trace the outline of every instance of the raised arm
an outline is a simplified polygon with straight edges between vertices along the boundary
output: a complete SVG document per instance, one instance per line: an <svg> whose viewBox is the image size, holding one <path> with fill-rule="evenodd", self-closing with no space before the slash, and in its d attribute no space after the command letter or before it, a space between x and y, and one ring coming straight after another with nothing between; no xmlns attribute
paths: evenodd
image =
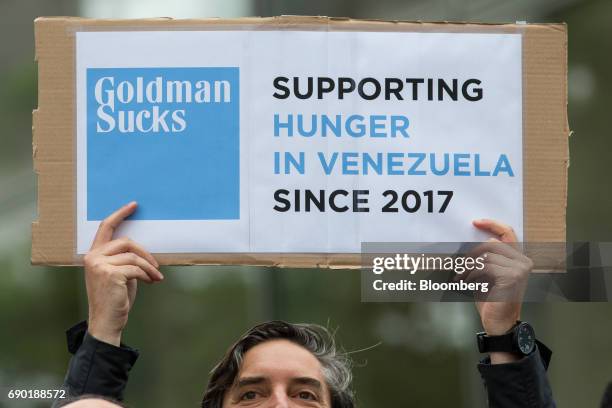
<svg viewBox="0 0 612 408"><path fill-rule="evenodd" d="M121 208L101 222L90 250L84 259L85 274L89 311L88 321L79 323L67 331L68 349L73 355L70 361L64 385L68 397L91 394L122 400L129 373L138 356L138 351L121 344L121 337L128 320L128 316L135 300L138 281L153 283L163 280L163 276L158 269L159 265L152 255L136 243L126 238L112 239L115 231L122 221L135 211L138 206L133 202Z"/></svg>
<svg viewBox="0 0 612 408"><path fill-rule="evenodd" d="M485 384L490 408L529 408L556 407L546 372L552 354L546 346L535 340L535 336L529 332L530 327L517 324L521 317L521 308L529 276L533 267L533 262L520 251L516 235L511 227L492 220L474 220L474 226L491 234L492 238L475 249L472 256L484 256L486 265L483 270L470 273L466 279L474 281L488 281L491 288L486 298L476 302L484 331L479 336L479 347L489 348L488 355L478 367ZM485 341L488 347L482 346Z"/></svg>

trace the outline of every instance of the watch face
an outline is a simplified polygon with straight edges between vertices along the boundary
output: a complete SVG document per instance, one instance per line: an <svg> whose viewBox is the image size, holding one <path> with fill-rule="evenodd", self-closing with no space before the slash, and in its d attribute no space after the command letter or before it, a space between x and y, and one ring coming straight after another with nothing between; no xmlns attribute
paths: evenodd
<svg viewBox="0 0 612 408"><path fill-rule="evenodd" d="M523 322L518 326L517 336L518 346L522 353L526 355L530 353L534 350L535 346L535 334L534 330L531 325Z"/></svg>

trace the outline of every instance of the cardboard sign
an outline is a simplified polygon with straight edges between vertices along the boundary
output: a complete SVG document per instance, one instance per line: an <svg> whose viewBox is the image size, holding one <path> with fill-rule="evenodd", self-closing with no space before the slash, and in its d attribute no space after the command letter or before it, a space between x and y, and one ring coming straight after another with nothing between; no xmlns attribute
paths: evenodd
<svg viewBox="0 0 612 408"><path fill-rule="evenodd" d="M87 251L100 221L120 206L135 199L140 207L118 232L141 243L167 263L233 263L320 266L357 266L361 242L421 242L476 241L485 238L470 225L474 218L493 218L513 226L520 240L561 241L565 239L565 197L568 154L565 104L566 31L559 25L490 25L386 23L320 18L285 17L268 19L175 21L171 20L104 21L73 19L40 19L36 21L41 103L34 116L35 162L39 177L39 221L33 227L33 262L74 264ZM69 179L61 197L47 197L51 184L62 182ZM67 98L64 106L45 104L46 93ZM52 151L68 161L70 168L54 166ZM39 121L44 111L55 118ZM57 209L51 201L61 202L67 208Z"/></svg>

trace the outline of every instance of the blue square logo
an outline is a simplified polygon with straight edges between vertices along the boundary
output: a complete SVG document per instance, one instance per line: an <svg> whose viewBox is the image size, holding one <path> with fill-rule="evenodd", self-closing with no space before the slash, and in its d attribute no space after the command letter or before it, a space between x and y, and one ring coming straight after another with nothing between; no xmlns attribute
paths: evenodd
<svg viewBox="0 0 612 408"><path fill-rule="evenodd" d="M240 191L239 168L240 157L239 110L239 69L235 67L197 67L189 68L87 68L87 220L102 220L127 202L137 201L140 209L130 218L138 220L221 220L238 219L240 214Z"/></svg>

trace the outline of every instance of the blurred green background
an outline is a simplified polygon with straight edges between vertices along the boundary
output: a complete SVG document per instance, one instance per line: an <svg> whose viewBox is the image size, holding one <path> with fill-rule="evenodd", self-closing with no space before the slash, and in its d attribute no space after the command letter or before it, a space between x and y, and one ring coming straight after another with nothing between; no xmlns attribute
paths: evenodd
<svg viewBox="0 0 612 408"><path fill-rule="evenodd" d="M608 156L612 151L612 139L609 128L612 88L612 3L608 0L453 0L302 0L208 0L154 0L0 0L0 119L2 126L0 158L0 389L20 388L33 389L57 388L61 384L69 356L65 347L64 329L86 317L87 308L81 268L30 267L30 223L36 216L36 181L31 162L31 110L36 107L36 69L33 46L33 18L45 15L78 15L92 17L194 17L297 14L393 19L504 22L567 22L569 27L569 104L571 161L568 197L568 241L612 241L612 190ZM166 281L154 287L141 287L124 339L142 352L127 390L127 402L136 407L195 407L199 403L210 369L230 344L251 324L276 317L295 322L315 322L338 329L339 340L348 351L379 346L353 355L356 360L355 386L360 407L485 407L484 393L477 373L474 333L479 327L477 315L471 304L361 304L359 273L348 271L303 270L233 267L177 267L165 269ZM533 322L540 338L556 352L549 373L559 407L597 407L605 384L612 379L612 304L555 304L526 304L523 318ZM8 403L0 397L0 406L46 406L35 402Z"/></svg>

